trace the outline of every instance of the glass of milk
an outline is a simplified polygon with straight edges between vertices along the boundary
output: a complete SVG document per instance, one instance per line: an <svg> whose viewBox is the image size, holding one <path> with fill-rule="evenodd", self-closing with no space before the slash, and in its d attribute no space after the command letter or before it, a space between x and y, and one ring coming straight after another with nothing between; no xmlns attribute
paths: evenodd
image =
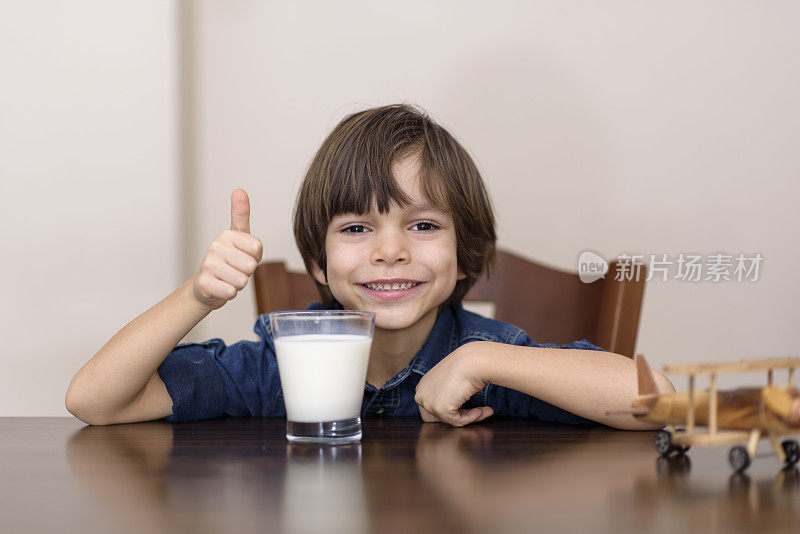
<svg viewBox="0 0 800 534"><path fill-rule="evenodd" d="M361 420L360 416L369 357L374 328L375 314L370 312L343 310L274 312L269 314L287 416L287 438L290 442L328 444L358 443L362 436Z"/></svg>

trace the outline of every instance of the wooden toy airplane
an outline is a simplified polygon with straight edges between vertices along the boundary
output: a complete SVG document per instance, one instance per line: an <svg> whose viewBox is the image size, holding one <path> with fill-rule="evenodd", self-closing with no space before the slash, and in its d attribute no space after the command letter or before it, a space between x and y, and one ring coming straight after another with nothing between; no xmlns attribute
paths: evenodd
<svg viewBox="0 0 800 534"><path fill-rule="evenodd" d="M653 422L670 425L656 434L655 448L661 455L684 454L692 445L701 446L747 443L730 448L729 462L735 472L743 472L750 464L761 436L769 437L777 458L789 468L800 460L800 447L797 440L788 439L779 444L780 437L800 433L800 394L793 386L795 367L800 366L800 358L795 357L749 360L727 363L711 363L664 366L664 372L688 375L689 391L667 394L659 394L651 371L643 355L638 355L636 360L640 395L633 401L631 410L634 416ZM717 374L745 372L749 371L767 371L767 386L760 388L742 388L726 391L718 391L716 382ZM788 384L784 386L773 385L773 374L775 369L788 369ZM695 390L696 375L709 375L709 389ZM696 426L708 427L706 432L697 431ZM679 431L672 425L685 425L685 429Z"/></svg>

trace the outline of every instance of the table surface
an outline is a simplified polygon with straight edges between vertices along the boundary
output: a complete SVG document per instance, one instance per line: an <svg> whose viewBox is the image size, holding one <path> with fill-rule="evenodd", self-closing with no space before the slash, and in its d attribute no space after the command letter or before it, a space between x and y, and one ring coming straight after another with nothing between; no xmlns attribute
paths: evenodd
<svg viewBox="0 0 800 534"><path fill-rule="evenodd" d="M0 418L0 524L4 532L288 532L397 533L446 532L661 532L800 531L800 475L797 469L783 470L764 441L746 476L732 476L727 463L727 447L692 449L684 459L659 459L653 448L653 432L622 432L599 426L590 427L544 424L533 420L493 418L461 429L414 419L365 419L362 444L328 447L288 444L283 419L227 418L180 424L153 422L90 427L73 418Z"/></svg>

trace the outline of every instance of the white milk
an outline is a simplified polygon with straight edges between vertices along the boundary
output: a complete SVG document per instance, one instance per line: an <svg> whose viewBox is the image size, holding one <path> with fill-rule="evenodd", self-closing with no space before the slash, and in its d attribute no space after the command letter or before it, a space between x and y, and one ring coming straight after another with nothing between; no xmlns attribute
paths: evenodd
<svg viewBox="0 0 800 534"><path fill-rule="evenodd" d="M279 371L288 420L294 422L314 422L335 421L353 418L360 415L371 343L371 338L367 336L341 334L312 334L278 337L275 341Z"/></svg>

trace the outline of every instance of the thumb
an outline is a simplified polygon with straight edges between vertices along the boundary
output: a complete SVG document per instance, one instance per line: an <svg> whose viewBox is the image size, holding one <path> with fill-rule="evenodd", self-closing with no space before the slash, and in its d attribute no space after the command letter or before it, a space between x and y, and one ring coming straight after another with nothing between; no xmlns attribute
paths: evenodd
<svg viewBox="0 0 800 534"><path fill-rule="evenodd" d="M489 407L485 412L481 407L477 407L467 410L458 410L457 414L453 417L454 421L450 424L454 426L463 426L480 421L493 414L493 411Z"/></svg>
<svg viewBox="0 0 800 534"><path fill-rule="evenodd" d="M247 233L251 232L249 223L250 207L249 198L246 192L242 189L237 189L232 193L231 200L231 225L230 229Z"/></svg>

